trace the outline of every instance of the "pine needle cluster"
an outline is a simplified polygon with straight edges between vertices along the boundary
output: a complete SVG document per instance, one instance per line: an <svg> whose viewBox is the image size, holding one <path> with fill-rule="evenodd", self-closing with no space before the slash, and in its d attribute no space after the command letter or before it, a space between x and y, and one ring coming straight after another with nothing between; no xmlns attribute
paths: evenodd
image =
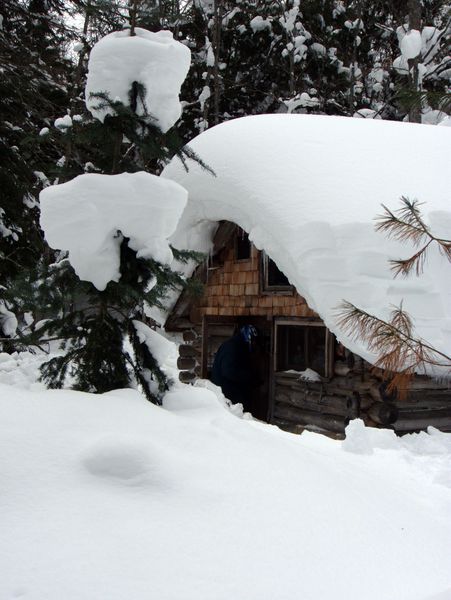
<svg viewBox="0 0 451 600"><path fill-rule="evenodd" d="M399 275L408 276L413 270L418 277L423 272L428 250L431 246L436 245L444 256L451 262L451 241L437 237L433 234L421 215L420 206L423 204L415 200L411 201L405 197L401 197L402 206L393 212L383 205L385 213L377 218L376 230L386 233L388 237L404 242L411 242L418 250L412 255L406 259L390 260L395 276Z"/></svg>

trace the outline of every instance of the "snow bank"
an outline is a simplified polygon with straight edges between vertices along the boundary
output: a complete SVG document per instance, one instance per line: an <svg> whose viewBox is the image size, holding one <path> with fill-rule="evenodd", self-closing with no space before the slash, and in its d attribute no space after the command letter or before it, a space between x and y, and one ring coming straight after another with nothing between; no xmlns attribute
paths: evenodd
<svg viewBox="0 0 451 600"><path fill-rule="evenodd" d="M346 428L346 438L342 443L342 448L348 452L363 455L371 455L380 450L390 450L400 452L408 462L414 462L413 456L422 457L415 465L415 469L421 471L423 476L432 482L451 488L451 435L443 432L431 426L424 432L409 434L402 437L396 436L395 432L387 429L378 429L365 426L362 420L354 419ZM428 456L432 459L424 460Z"/></svg>
<svg viewBox="0 0 451 600"><path fill-rule="evenodd" d="M40 193L41 211L40 222L49 245L53 248L68 251L70 261L80 279L92 282L99 290L104 290L109 281L119 281L120 247L123 236L130 238L129 246L138 253L138 257L151 258L168 265L172 260L172 254L167 239L174 231L186 202L187 193L182 187L175 183L144 172L130 174L126 173L117 175L83 174L66 183L46 188Z"/></svg>
<svg viewBox="0 0 451 600"><path fill-rule="evenodd" d="M130 105L129 95L133 82L137 82L145 86L145 102L138 101L137 114L150 116L157 121L157 125L164 132L174 125L181 115L181 105L179 101L180 88L188 72L190 64L190 51L186 46L174 40L170 31L151 32L140 28L135 28L136 36L130 36L130 30L111 33L96 43L90 53L86 91L86 106L93 116L102 121L112 111L107 108L97 109L100 100L91 97L92 93L107 92L112 101L118 99L125 105Z"/></svg>
<svg viewBox="0 0 451 600"><path fill-rule="evenodd" d="M413 317L417 333L445 353L451 346L451 278L443 275L449 272L449 263L437 252L431 251L423 276L394 280L387 261L413 254L413 246L388 240L385 235L374 231L374 218L382 212L381 203L396 210L401 196L421 200L426 219L439 236L451 239L451 210L449 200L451 165L451 134L448 128L365 119L301 115L263 115L230 121L208 130L193 140L189 146L213 168L218 177L213 177L194 164L187 174L177 158L164 171L163 176L178 182L189 191L189 201L172 241L175 247L209 251L211 241L212 223L223 219L234 222L248 232L251 240L271 256L299 292L345 345L370 361L374 359L361 342L350 339L337 325L337 307L346 300L384 319L388 318L391 305L402 305Z"/></svg>
<svg viewBox="0 0 451 600"><path fill-rule="evenodd" d="M432 480L450 457L449 434L441 434L448 442L432 451L411 451L400 443L392 448L374 448L370 456L342 450L341 443L312 433L295 436L257 422L235 418L210 389L184 386L166 396L165 409L152 405L134 390L119 390L101 396L68 391L28 392L0 384L0 470L1 478L0 599L29 598L36 600L149 600L294 600L426 600L449 597L451 586L451 488ZM422 437L430 443L441 439L434 433Z"/></svg>
<svg viewBox="0 0 451 600"><path fill-rule="evenodd" d="M20 388L27 389L45 389L45 385L37 382L40 375L39 368L42 363L50 357L46 356L43 358L42 353L36 354L29 352L15 352L11 354L0 351L0 383L4 384L13 385Z"/></svg>

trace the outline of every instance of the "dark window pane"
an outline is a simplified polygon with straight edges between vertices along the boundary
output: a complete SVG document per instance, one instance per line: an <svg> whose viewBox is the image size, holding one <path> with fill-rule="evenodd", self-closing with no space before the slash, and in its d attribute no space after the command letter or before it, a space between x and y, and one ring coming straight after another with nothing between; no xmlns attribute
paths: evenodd
<svg viewBox="0 0 451 600"><path fill-rule="evenodd" d="M325 327L309 326L278 325L277 330L277 370L293 370L302 371L309 367L321 375L325 375Z"/></svg>
<svg viewBox="0 0 451 600"><path fill-rule="evenodd" d="M322 375L325 375L325 329L321 327L307 327L308 339L308 366L315 371Z"/></svg>
<svg viewBox="0 0 451 600"><path fill-rule="evenodd" d="M242 230L237 233L235 244L235 260L243 260L250 259L251 255L251 242L249 241L248 234Z"/></svg>
<svg viewBox="0 0 451 600"><path fill-rule="evenodd" d="M267 286L282 286L289 287L290 284L287 278L279 269L273 260L267 257Z"/></svg>

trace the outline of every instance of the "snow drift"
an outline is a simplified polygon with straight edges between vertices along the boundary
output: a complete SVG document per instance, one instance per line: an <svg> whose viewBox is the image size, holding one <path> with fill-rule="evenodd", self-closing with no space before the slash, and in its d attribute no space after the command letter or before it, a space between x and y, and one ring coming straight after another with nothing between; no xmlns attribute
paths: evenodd
<svg viewBox="0 0 451 600"><path fill-rule="evenodd" d="M262 115L229 121L206 131L189 144L217 174L216 178L193 164L187 174L177 158L162 173L188 190L189 200L172 242L177 247L209 251L214 222L225 219L234 222L247 231L255 245L269 254L309 304L346 346L369 360L375 360L361 342L350 339L337 325L337 307L346 300L379 317L388 318L390 309L402 301L405 309L413 316L416 332L443 352L451 347L451 281L448 262L435 249L431 251L422 276L405 279L393 279L388 260L410 256L414 251L414 247L389 240L385 235L374 231L374 218L382 212L381 203L396 210L401 195L424 202L423 213L436 235L451 239L450 175L451 171L451 132L446 128L374 120L302 115Z"/></svg>
<svg viewBox="0 0 451 600"><path fill-rule="evenodd" d="M69 391L29 392L0 384L0 467L2 487L0 498L0 598L44 600L276 600L425 600L450 597L451 583L451 481L449 477L450 436L436 431L398 438L391 432L368 430L360 423L349 434L346 445L315 434L291 435L258 422L240 419L230 413L213 390L181 385L165 397L164 409L150 404L135 390L118 390L101 396Z"/></svg>

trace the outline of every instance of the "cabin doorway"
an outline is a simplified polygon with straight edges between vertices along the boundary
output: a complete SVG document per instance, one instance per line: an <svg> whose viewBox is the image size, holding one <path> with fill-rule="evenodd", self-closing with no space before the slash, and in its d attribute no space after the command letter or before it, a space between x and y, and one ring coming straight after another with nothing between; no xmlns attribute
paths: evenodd
<svg viewBox="0 0 451 600"><path fill-rule="evenodd" d="M206 316L203 321L202 372L202 378L211 379L211 371L216 353L222 343L229 339L245 324L253 325L257 329L258 335L251 353L251 367L255 383L250 400L250 411L255 418L267 422L269 418L271 378L272 321L264 317L253 316L241 317L226 317Z"/></svg>

